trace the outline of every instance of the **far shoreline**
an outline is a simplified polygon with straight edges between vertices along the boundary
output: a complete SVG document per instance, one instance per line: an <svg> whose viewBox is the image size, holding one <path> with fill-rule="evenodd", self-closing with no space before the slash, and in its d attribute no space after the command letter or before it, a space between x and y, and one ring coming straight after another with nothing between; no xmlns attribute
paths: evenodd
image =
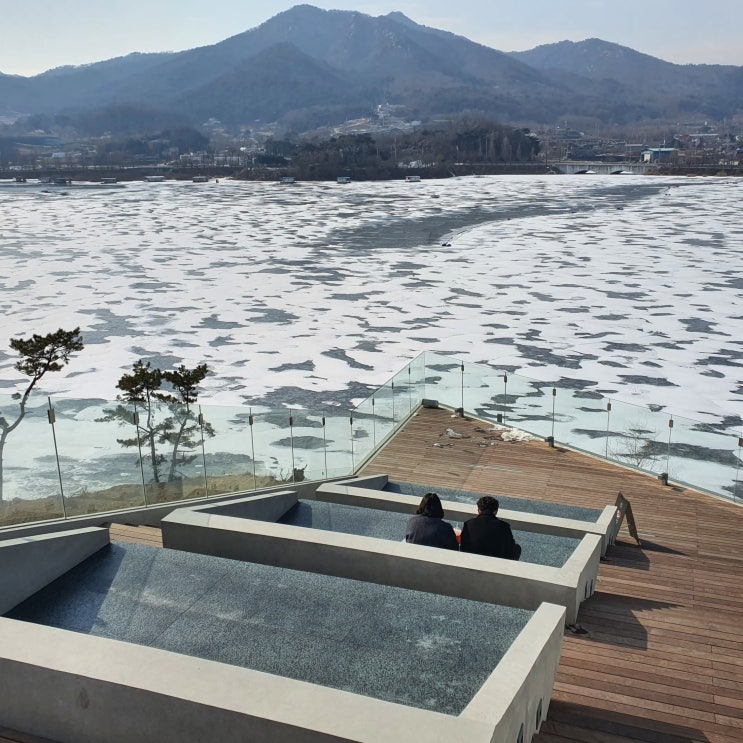
<svg viewBox="0 0 743 743"><path fill-rule="evenodd" d="M413 169L401 168L392 168L371 172L363 168L319 173L298 173L289 168L240 168L229 166L210 166L204 167L142 166L117 168L105 166L72 167L61 169L0 170L0 180L17 181L36 179L63 179L83 183L100 183L102 179L114 179L118 182L140 182L152 176L164 176L166 180L187 182L197 178L205 177L209 180L227 179L260 182L281 182L282 178L294 178L294 185L303 182L336 182L338 177L347 177L353 182L384 182L405 180L407 176L419 176L421 180L438 180L456 177L501 175L569 175L558 171L560 163L547 163L543 162L455 164ZM643 174L649 176L737 177L743 175L743 167L714 165L691 168L667 165L661 165ZM596 167L610 166L620 168L625 164L629 166L638 163L605 163L597 160ZM590 161L579 161L583 164L590 168ZM564 161L569 165L578 161ZM580 173L580 175L591 175L594 173Z"/></svg>

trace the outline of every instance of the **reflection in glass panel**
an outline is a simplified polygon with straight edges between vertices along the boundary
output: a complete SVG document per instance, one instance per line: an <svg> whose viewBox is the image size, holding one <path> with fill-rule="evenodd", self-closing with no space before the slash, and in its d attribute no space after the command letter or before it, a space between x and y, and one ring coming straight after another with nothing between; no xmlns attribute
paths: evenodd
<svg viewBox="0 0 743 743"><path fill-rule="evenodd" d="M605 448L608 458L630 467L655 474L666 472L668 449L668 413L653 411L647 407L620 402L612 399Z"/></svg>
<svg viewBox="0 0 743 743"><path fill-rule="evenodd" d="M55 426L67 515L71 516L108 511L122 508L141 507L145 505L140 454L137 446L133 404L95 400L54 400Z"/></svg>
<svg viewBox="0 0 743 743"><path fill-rule="evenodd" d="M25 408L25 414L16 427L8 433L0 457L0 526L3 525L63 517L63 508L52 428L47 417L48 400L41 396L28 398ZM21 414L20 399L12 396L0 396L0 414L8 427L13 426Z"/></svg>
<svg viewBox="0 0 743 743"><path fill-rule="evenodd" d="M365 406L357 408L353 411L352 440L353 466L355 471L359 468L362 463L371 453L375 448L376 427L370 399L361 405Z"/></svg>
<svg viewBox="0 0 743 743"><path fill-rule="evenodd" d="M327 446L326 451L328 477L340 477L353 474L352 440L351 436L352 432L349 414L344 412L336 414L331 412L326 414L325 437Z"/></svg>
<svg viewBox="0 0 743 743"><path fill-rule="evenodd" d="M142 455L142 466L145 484L145 498L148 505L204 496L203 455L201 441L202 431L198 418L198 411L184 404L160 402L147 404L139 402L135 403L138 435L130 440L132 448L138 445Z"/></svg>
<svg viewBox="0 0 743 743"><path fill-rule="evenodd" d="M729 498L736 496L736 483L739 467L739 456L738 437L730 432L720 431L718 427L674 415L671 433L670 455L668 473L670 480L713 492Z"/></svg>
<svg viewBox="0 0 743 743"><path fill-rule="evenodd" d="M556 402L555 424L559 431L559 437L556 433L557 440L575 449L604 457L606 456L608 438L607 433L607 402L600 393L583 388L581 383L577 387L569 388L563 387L557 389Z"/></svg>
<svg viewBox="0 0 743 743"><path fill-rule="evenodd" d="M394 418L396 423L403 421L415 410L420 402L421 396L418 389L419 380L422 380L422 376L414 375L414 366L410 364L394 376L392 382L394 386ZM422 368L422 362L415 371L419 373Z"/></svg>
<svg viewBox="0 0 743 743"><path fill-rule="evenodd" d="M736 464L736 475L734 484L733 497L735 501L743 501L743 437L738 433L738 446L735 452L737 461Z"/></svg>
<svg viewBox="0 0 743 743"><path fill-rule="evenodd" d="M464 367L463 388L463 406L465 411L485 420L495 421L503 421L506 411L506 399L503 394L504 390L503 372L481 365L466 363Z"/></svg>
<svg viewBox="0 0 743 743"><path fill-rule="evenodd" d="M462 386L463 380L461 362L446 356L426 351L425 360L425 397L429 399L436 399L441 403L456 409L462 406Z"/></svg>
<svg viewBox="0 0 743 743"><path fill-rule="evenodd" d="M294 480L294 466L290 420L291 412L287 409L282 409L254 414L252 427L256 464L256 484L257 488L269 487L286 483L291 484Z"/></svg>
<svg viewBox="0 0 743 743"><path fill-rule="evenodd" d="M505 418L507 425L523 430L535 436L546 438L553 434L553 406L556 398L552 395L553 384L514 374L509 374L504 388L507 407Z"/></svg>
<svg viewBox="0 0 743 743"><path fill-rule="evenodd" d="M410 412L416 410L420 404L422 399L426 397L425 390L426 367L425 364L425 351L408 364L408 387L410 403Z"/></svg>
<svg viewBox="0 0 743 743"><path fill-rule="evenodd" d="M390 381L379 389L372 397L374 417L374 443L375 447L381 443L391 434L394 429L395 397L395 390Z"/></svg>
<svg viewBox="0 0 743 743"><path fill-rule="evenodd" d="M291 415L292 425L291 429L293 457L293 482L297 483L306 480L320 480L327 477L327 462L325 430L323 424L323 415L303 410L292 410Z"/></svg>
<svg viewBox="0 0 743 743"><path fill-rule="evenodd" d="M206 473L207 491L208 496L248 491L256 488L250 420L250 410L243 407L202 406L200 408L205 430L209 425L211 433L204 433L204 464Z"/></svg>

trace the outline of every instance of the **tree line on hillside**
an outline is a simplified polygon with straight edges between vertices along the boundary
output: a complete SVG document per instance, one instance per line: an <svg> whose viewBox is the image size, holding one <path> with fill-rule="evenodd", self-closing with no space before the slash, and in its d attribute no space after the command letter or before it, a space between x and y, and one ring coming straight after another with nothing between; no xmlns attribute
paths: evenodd
<svg viewBox="0 0 743 743"><path fill-rule="evenodd" d="M437 127L429 125L405 132L387 132L374 135L367 133L332 136L324 140L311 140L289 137L280 139L270 138L265 142L264 152L252 158L252 166L243 173L243 177L260 178L262 169L280 169L288 174L307 179L328 179L345 172L360 174L368 178L381 178L399 174L400 167L412 169L444 168L458 164L488 164L527 163L536 161L540 151L540 141L526 128L515 128L494 121L466 116Z"/></svg>

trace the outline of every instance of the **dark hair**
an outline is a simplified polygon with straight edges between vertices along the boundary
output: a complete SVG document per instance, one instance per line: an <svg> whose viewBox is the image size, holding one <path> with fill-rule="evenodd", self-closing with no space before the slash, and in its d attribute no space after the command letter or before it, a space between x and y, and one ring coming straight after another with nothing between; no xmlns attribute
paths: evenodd
<svg viewBox="0 0 743 743"><path fill-rule="evenodd" d="M415 514L438 518L443 518L443 509L439 497L436 493L430 492L424 495Z"/></svg>
<svg viewBox="0 0 743 743"><path fill-rule="evenodd" d="M483 513L488 513L497 514L499 503L497 499L491 496L486 495L478 499L477 504L478 510Z"/></svg>

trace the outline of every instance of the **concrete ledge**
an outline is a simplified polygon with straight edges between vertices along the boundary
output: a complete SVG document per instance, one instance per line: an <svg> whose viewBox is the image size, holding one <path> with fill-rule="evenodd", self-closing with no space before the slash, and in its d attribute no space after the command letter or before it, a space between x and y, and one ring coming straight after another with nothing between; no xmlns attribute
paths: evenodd
<svg viewBox="0 0 743 743"><path fill-rule="evenodd" d="M113 520L119 522L134 525L145 525L159 527L162 519L175 509L186 507L198 507L204 505L228 503L237 499L242 499L285 491L287 486L281 485L269 489L223 494L186 501L176 501L144 507L113 511L108 511L82 516L31 523L24 523L0 528L0 543L7 540L43 534L47 534L95 526L99 527ZM320 481L311 481L291 485L292 490L297 492L299 498L312 498L316 488L324 483Z"/></svg>
<svg viewBox="0 0 743 743"><path fill-rule="evenodd" d="M595 534L601 537L601 556L605 555L607 547L613 542L612 531L616 510L615 506L606 506L597 522L593 522L518 511L501 508L498 512L498 516L511 524L514 530L580 539L587 534ZM414 514L420 502L418 497L376 490L368 481L359 486L356 480L321 484L315 491L314 499L318 501L367 507L383 510ZM446 519L456 521L464 521L478 515L475 504L466 504L454 501L442 501Z"/></svg>
<svg viewBox="0 0 743 743"><path fill-rule="evenodd" d="M462 717L472 718L495 723L494 741L517 741L521 733L523 741L530 741L539 730L541 723L547 716L556 673L559 663L565 617L564 609L547 603L541 605L532 619L516 639L496 670L508 668L509 677L496 673L492 674L462 713Z"/></svg>
<svg viewBox="0 0 743 743"><path fill-rule="evenodd" d="M0 542L0 616L59 577L102 548L110 543L109 529L93 527L73 530L67 532L21 538Z"/></svg>
<svg viewBox="0 0 743 743"><path fill-rule="evenodd" d="M525 725L524 741L530 740L532 709L549 699L562 640L563 609L547 605L540 607L464 712L457 717L400 705L334 689L128 643L0 618L0 720L12 729L66 743L130 742L187 743L217 740L221 743L263 742L308 743L324 741L489 743L493 741L516 741L520 725Z"/></svg>
<svg viewBox="0 0 743 743"><path fill-rule="evenodd" d="M599 568L601 540L597 535L585 535L563 569L380 539L234 517L218 513L222 509L215 507L206 512L179 508L162 521L163 545L168 548L360 580L534 610L544 601L565 607L569 624L576 622L580 602L592 594Z"/></svg>
<svg viewBox="0 0 743 743"><path fill-rule="evenodd" d="M298 502L297 490L282 491L267 493L246 498L240 498L225 502L217 503L212 502L202 505L191 507L187 509L190 513L207 515L214 514L224 515L263 521L274 522L278 520Z"/></svg>

